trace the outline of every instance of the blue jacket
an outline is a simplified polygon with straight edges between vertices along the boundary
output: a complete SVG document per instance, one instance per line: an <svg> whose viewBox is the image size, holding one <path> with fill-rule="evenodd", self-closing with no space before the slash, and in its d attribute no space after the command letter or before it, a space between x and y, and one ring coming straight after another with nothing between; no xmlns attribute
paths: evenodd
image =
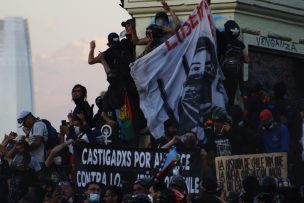
<svg viewBox="0 0 304 203"><path fill-rule="evenodd" d="M262 135L264 146L264 150L266 153L279 152L289 152L290 135L286 126L282 124L278 124L273 126L273 128L269 130L264 130L262 131Z"/></svg>

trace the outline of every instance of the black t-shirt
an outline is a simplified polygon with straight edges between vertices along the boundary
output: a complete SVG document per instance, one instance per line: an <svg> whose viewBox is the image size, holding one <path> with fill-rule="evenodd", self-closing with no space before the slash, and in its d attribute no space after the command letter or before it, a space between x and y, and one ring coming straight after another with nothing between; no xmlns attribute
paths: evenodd
<svg viewBox="0 0 304 203"><path fill-rule="evenodd" d="M204 147L208 153L210 151L215 152L216 156L222 156L231 155L232 153L232 147L231 136L232 138L231 132L227 132L222 135L218 135L214 133L210 133L206 134L208 141L206 145Z"/></svg>
<svg viewBox="0 0 304 203"><path fill-rule="evenodd" d="M225 32L220 32L218 29L217 31L217 42L218 58L220 61L223 57L223 56L227 50L228 50L230 46L233 46L240 47L241 50L244 50L246 47L244 43L238 39L233 39L233 40L226 37Z"/></svg>
<svg viewBox="0 0 304 203"><path fill-rule="evenodd" d="M83 113L87 122L90 126L91 126L95 125L93 123L93 110L87 101L82 101L84 102L79 102L77 103L75 109L74 107L73 115L76 115L80 113Z"/></svg>
<svg viewBox="0 0 304 203"><path fill-rule="evenodd" d="M126 80L128 80L124 82L127 82L131 79L130 73L130 69L129 64L134 61L134 46L131 40L127 39L123 39L121 42L113 45L104 52L103 52L105 60L106 60L109 66L110 70L116 73L118 78L119 78Z"/></svg>

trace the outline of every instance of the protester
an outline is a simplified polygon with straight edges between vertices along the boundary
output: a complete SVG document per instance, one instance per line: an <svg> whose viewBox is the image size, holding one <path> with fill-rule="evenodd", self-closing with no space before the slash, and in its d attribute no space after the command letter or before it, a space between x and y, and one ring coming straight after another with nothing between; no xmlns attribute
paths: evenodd
<svg viewBox="0 0 304 203"><path fill-rule="evenodd" d="M160 138L156 140L152 140L151 147L154 148L158 148L162 147L168 143L171 142L173 142L169 145L172 146L178 139L178 124L175 120L171 119L168 119L168 120L164 122L164 125L165 135Z"/></svg>
<svg viewBox="0 0 304 203"><path fill-rule="evenodd" d="M90 182L86 184L85 189L84 195L85 197L84 203L95 203L100 202L102 201L101 196L101 189L100 185L96 182Z"/></svg>
<svg viewBox="0 0 304 203"><path fill-rule="evenodd" d="M12 203L17 202L23 198L31 189L34 185L36 180L37 180L37 176L35 172L29 167L31 160L31 155L27 152L25 151L21 153L15 158L15 160L11 166L11 171L9 188L8 197L8 202Z"/></svg>
<svg viewBox="0 0 304 203"><path fill-rule="evenodd" d="M48 140L48 130L46 124L38 118L34 117L31 112L27 111L22 111L19 115L18 120L17 118L18 123L27 128L30 129L28 146L29 148L30 154L34 157L42 164L45 160L45 154L46 148L45 144Z"/></svg>
<svg viewBox="0 0 304 203"><path fill-rule="evenodd" d="M266 99L266 96L263 95L262 90L262 85L258 83L251 83L247 84L247 93L244 101L245 107L246 116L249 124L253 129L256 129L258 127L259 123L259 115L262 110L266 107L269 102L270 98Z"/></svg>
<svg viewBox="0 0 304 203"><path fill-rule="evenodd" d="M150 52L177 32L181 25L178 18L166 2L161 0L164 11L156 13L154 24L147 26L146 38L138 39L135 27L135 19L130 19L120 23L125 30L125 38L121 40L117 33L109 33L108 38L108 49L95 56L96 42L91 40L88 61L90 65L98 63L103 65L109 84L108 90L96 98L95 102L98 109L93 119L94 112L87 99L87 88L77 83L72 90L72 98L76 105L74 110L68 114L68 121L62 120L59 134L49 121L35 117L30 111L22 111L16 119L23 131L20 135L12 131L6 135L0 145L0 202L91 203L95 202L116 203L197 203L223 203L227 202L250 203L302 203L304 198L303 179L302 174L304 166L304 106L301 102L296 108L295 102L288 98L286 83L279 82L274 85L274 93L271 98L264 93L262 84L256 83L248 85L248 90L244 97L244 106L233 105L239 88L242 89L242 63L249 63L249 58L244 44L239 38L241 29L235 21L226 21L224 32L218 34L218 53L223 72L226 78L225 85L229 98L227 110L215 105L213 87L217 89L217 93L225 95L222 85L221 71L217 71L216 51L212 49L212 40L206 41L204 37L199 38L195 48L195 59L191 65L190 80L187 81L187 93L196 99L184 97L184 101L173 103L179 107L178 114L185 114L183 118L172 115L158 114L156 119L167 120L158 124L165 129L164 135L157 140L152 139L150 149L137 149L147 122L141 110L138 92L145 94L144 90L136 87L130 72L130 65L135 59L135 45L147 45L144 55ZM288 152L288 164L286 168L282 157L253 158L250 164L247 159L238 158L232 161L229 156L273 152ZM202 128L202 131L183 129L188 121ZM284 166L284 170L288 170L288 178L277 178L286 174L278 165ZM187 75L187 59L183 57L183 64ZM192 79L202 86L198 91ZM148 88L159 91L154 84ZM220 188L224 185L223 180L227 182L227 188ZM192 112L199 117L199 121L192 116ZM171 26L168 14L169 12L173 22ZM199 68L205 70L194 75ZM168 95L162 93L163 102ZM137 177L133 176L134 171L138 172ZM201 190L199 194L190 194L198 192L199 186ZM201 57L205 57L204 66ZM182 107L189 110L182 112ZM267 173L273 173L271 178ZM211 85L216 82L216 86Z"/></svg>
<svg viewBox="0 0 304 203"><path fill-rule="evenodd" d="M52 149L44 164L44 173L56 183L58 183L61 181L68 181L69 179L69 175L72 169L69 162L70 155L71 155L67 147L69 145L73 142L72 138L66 142L58 145Z"/></svg>
<svg viewBox="0 0 304 203"><path fill-rule="evenodd" d="M139 107L139 98L137 90L132 77L131 78L129 64L135 60L134 47L128 38L120 41L118 34L114 33L110 33L108 37L109 43L108 41L109 48L105 51L101 53L96 57L94 57L95 42L91 41L91 50L89 54L89 64L101 63L104 65L109 85L107 92L104 97L102 116L112 127L114 124L111 117L107 117L107 112L115 112L116 123L115 124L119 126L121 133L120 139L123 141L132 141L134 145L134 139L138 135L140 130L146 128L146 122L143 114ZM131 23L129 20L122 25L127 26ZM121 112L128 112L127 116L121 114ZM135 145L137 145L136 141Z"/></svg>
<svg viewBox="0 0 304 203"><path fill-rule="evenodd" d="M273 113L274 121L281 123L287 127L290 137L290 149L289 153L290 157L290 162L294 164L300 161L301 159L300 153L302 148L299 142L302 136L302 120L301 115L295 104L288 98L287 91L287 85L283 82L278 82L274 84L273 91L273 96L272 101L269 107Z"/></svg>
<svg viewBox="0 0 304 203"><path fill-rule="evenodd" d="M243 86L243 63L249 63L249 57L247 51L243 42L239 38L241 30L238 24L234 20L230 20L225 23L223 32L217 32L218 44L218 50L221 67L225 77L224 84L228 97L229 101L228 103L228 107L233 105L235 100L236 95L238 88L241 90Z"/></svg>
<svg viewBox="0 0 304 203"><path fill-rule="evenodd" d="M149 190L148 184L145 180L141 179L139 179L135 181L133 185L133 193L134 195L143 194L148 194Z"/></svg>
<svg viewBox="0 0 304 203"><path fill-rule="evenodd" d="M150 187L149 190L149 194L152 198L153 201L151 202L155 202L158 198L159 199L161 192L167 188L166 184L163 182L159 181L155 181Z"/></svg>
<svg viewBox="0 0 304 203"><path fill-rule="evenodd" d="M95 102L96 106L98 107L98 111L97 112L94 116L93 118L94 124L95 127L99 129L101 129L103 121L102 116L102 109L104 97L105 92L103 92L102 96L100 96L96 97Z"/></svg>
<svg viewBox="0 0 304 203"><path fill-rule="evenodd" d="M216 181L211 178L206 178L202 180L201 187L201 191L200 196L196 199L193 200L194 203L225 203L221 196L223 194L218 194L217 190L217 186Z"/></svg>
<svg viewBox="0 0 304 203"><path fill-rule="evenodd" d="M185 201L189 193L185 179L180 175L174 175L171 180L169 184L169 189L173 191L175 194L175 195L180 197L180 201Z"/></svg>
<svg viewBox="0 0 304 203"><path fill-rule="evenodd" d="M77 115L78 114L83 113L83 114L88 125L92 127L93 123L92 121L93 115L93 106L90 106L88 102L86 101L87 97L87 91L85 87L79 84L77 84L73 87L72 92L72 98L75 103L76 106L73 111L73 115Z"/></svg>
<svg viewBox="0 0 304 203"><path fill-rule="evenodd" d="M164 0L161 1L163 8L166 12L162 12L157 12L155 16L155 19L154 24L150 25L146 28L146 37L139 39L135 28L135 24L132 24L132 38L133 44L138 45L147 45L146 49L145 50L142 55L144 55L150 52L164 42L171 36L175 34L176 32L180 27L180 21L174 12ZM169 18L166 11L167 12L169 12L171 16L173 21L173 26L170 26Z"/></svg>
<svg viewBox="0 0 304 203"><path fill-rule="evenodd" d="M105 191L105 194L103 196L103 202L106 203L121 203L122 201L123 194L121 190L122 189L116 186L108 186Z"/></svg>
<svg viewBox="0 0 304 203"><path fill-rule="evenodd" d="M258 139L257 141L252 132L252 131L248 130L248 124L244 116L244 113L240 106L234 105L233 106L232 105L228 111L228 112L232 119L231 132L232 135L231 140L231 145L233 146L232 153L234 155L239 155L244 154L255 153L257 147L261 144Z"/></svg>
<svg viewBox="0 0 304 203"><path fill-rule="evenodd" d="M276 180L272 177L267 176L263 178L261 182L261 192L256 196L255 201L255 202L260 203L275 203L279 202L279 194L277 193L278 189L278 186Z"/></svg>
<svg viewBox="0 0 304 203"><path fill-rule="evenodd" d="M181 193L174 191L170 189L166 189L162 191L161 192L159 198L159 203L181 203L184 197L183 196Z"/></svg>
<svg viewBox="0 0 304 203"><path fill-rule="evenodd" d="M232 122L231 118L227 113L226 111L220 108L215 108L213 111L212 115L212 119L214 127L214 131L212 132L209 131L206 135L207 138L206 151L214 154L217 156L223 156L232 155L232 145L231 140L233 135L231 133L231 126Z"/></svg>
<svg viewBox="0 0 304 203"><path fill-rule="evenodd" d="M243 183L243 190L244 190L242 194L240 195L239 200L240 198L240 203L253 203L254 201L255 196L258 194L259 190L259 183L256 177L254 176L248 176L243 180L242 185Z"/></svg>
<svg viewBox="0 0 304 203"><path fill-rule="evenodd" d="M261 134L261 135L263 139L264 148L264 152L268 153L275 152L289 152L290 137L289 134L287 127L283 124L281 124L274 122L273 116L270 110L266 109L260 113L261 128L260 126Z"/></svg>

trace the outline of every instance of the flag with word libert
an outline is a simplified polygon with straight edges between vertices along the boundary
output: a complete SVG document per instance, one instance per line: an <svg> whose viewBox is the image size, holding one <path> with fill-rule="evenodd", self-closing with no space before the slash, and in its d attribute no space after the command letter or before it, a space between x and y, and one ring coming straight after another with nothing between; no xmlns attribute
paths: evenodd
<svg viewBox="0 0 304 203"><path fill-rule="evenodd" d="M200 140L204 139L203 123L213 106L225 107L227 99L226 93L223 86L223 75L218 62L216 51L216 37L210 9L207 3L203 0L197 5L192 13L175 35L171 37L165 42L148 54L135 61L131 66L131 74L135 82L140 98L140 106L147 120L148 127L153 136L157 139L164 135L164 123L168 118L175 119L179 124L179 134L183 135L188 131L196 132Z"/></svg>

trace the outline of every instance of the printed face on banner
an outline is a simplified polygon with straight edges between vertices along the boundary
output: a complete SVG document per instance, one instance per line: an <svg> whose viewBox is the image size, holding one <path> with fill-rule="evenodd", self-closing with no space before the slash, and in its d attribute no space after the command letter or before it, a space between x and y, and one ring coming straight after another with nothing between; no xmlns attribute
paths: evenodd
<svg viewBox="0 0 304 203"><path fill-rule="evenodd" d="M181 98L180 103L180 123L183 123L181 131L182 134L189 130L193 130L197 126L201 127L204 120L204 116L209 112L212 105L212 84L216 77L217 69L217 63L215 53L215 49L210 39L206 37L202 37L198 39L196 49L192 61L187 79L184 85L184 91Z"/></svg>

